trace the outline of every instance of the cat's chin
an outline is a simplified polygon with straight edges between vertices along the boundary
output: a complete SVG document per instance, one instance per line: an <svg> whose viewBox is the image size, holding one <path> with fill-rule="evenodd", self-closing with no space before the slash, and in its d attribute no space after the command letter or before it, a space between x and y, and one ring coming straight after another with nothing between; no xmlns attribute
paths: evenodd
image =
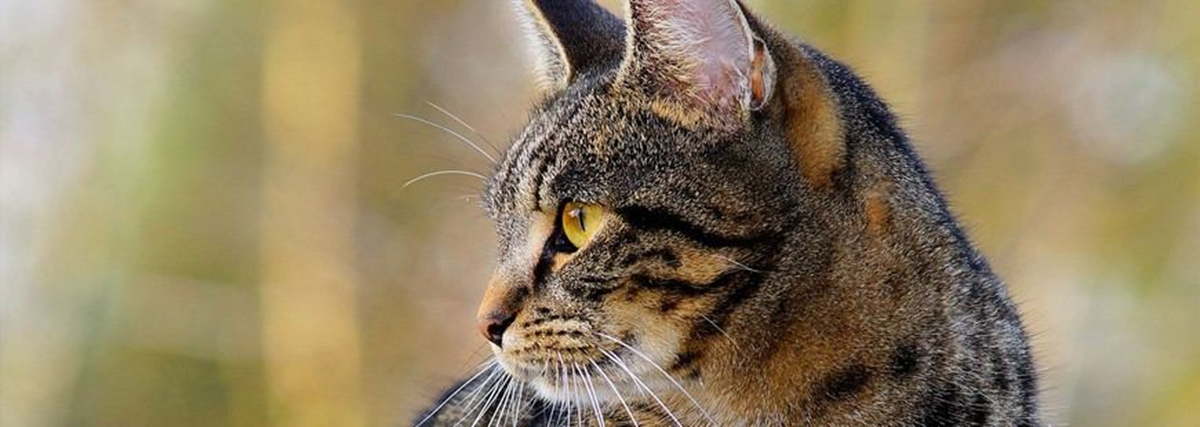
<svg viewBox="0 0 1200 427"><path fill-rule="evenodd" d="M590 402L586 382L578 378L571 378L546 372L542 366L535 366L515 361L507 360L503 357L498 357L500 366L509 376L530 386L540 397L553 402L573 402L577 403ZM606 383L603 387L608 387Z"/></svg>
<svg viewBox="0 0 1200 427"><path fill-rule="evenodd" d="M609 402L615 402L619 400L610 385L602 380L594 381L590 384L582 380L569 380L565 383L561 382L552 382L544 378L534 378L526 383L532 386L539 397L553 403L571 403L577 405L591 405L593 397L601 404L605 404ZM622 394L633 393L631 389L629 392L621 391ZM618 383L617 388L622 387Z"/></svg>
<svg viewBox="0 0 1200 427"><path fill-rule="evenodd" d="M561 372L547 371L545 366L530 364L512 360L501 355L497 358L502 369L513 378L524 383L535 391L539 397L551 402L591 405L593 397L601 403L616 402L621 399L639 395L639 389L636 383L626 381L622 378L613 377L611 373L602 376L593 370L586 371L586 375L582 375L583 371L565 375ZM643 379L644 382L653 387L654 379Z"/></svg>

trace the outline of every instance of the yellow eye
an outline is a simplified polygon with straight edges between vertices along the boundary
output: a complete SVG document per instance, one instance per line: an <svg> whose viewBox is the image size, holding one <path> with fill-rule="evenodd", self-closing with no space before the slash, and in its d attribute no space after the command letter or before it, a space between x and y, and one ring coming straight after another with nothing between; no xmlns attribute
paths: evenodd
<svg viewBox="0 0 1200 427"><path fill-rule="evenodd" d="M564 233L569 241L577 248L581 248L599 231L604 219L604 210L600 205L586 203L568 202L563 208L561 220Z"/></svg>

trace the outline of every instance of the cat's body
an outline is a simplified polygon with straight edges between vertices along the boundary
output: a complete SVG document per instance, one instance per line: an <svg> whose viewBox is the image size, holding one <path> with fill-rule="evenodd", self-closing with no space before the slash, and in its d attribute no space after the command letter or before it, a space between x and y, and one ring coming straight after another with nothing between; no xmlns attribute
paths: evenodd
<svg viewBox="0 0 1200 427"><path fill-rule="evenodd" d="M887 107L849 69L809 47L790 41L728 0L632 0L625 25L586 0L520 2L544 53L545 97L489 181L485 202L500 234L500 264L480 310L481 325L499 359L448 390L415 421L424 425L491 423L530 425L592 424L638 425L1038 425L1036 375L1026 335L1002 284L969 243ZM595 208L604 218L580 240L563 230L575 201Z"/></svg>

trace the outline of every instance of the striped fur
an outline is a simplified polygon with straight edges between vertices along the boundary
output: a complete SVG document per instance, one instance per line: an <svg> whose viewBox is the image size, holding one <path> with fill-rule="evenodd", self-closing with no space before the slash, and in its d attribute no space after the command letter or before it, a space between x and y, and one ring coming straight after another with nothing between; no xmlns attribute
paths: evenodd
<svg viewBox="0 0 1200 427"><path fill-rule="evenodd" d="M415 420L417 424L620 425L649 425L1038 425L1036 376L1028 341L1017 311L1003 286L968 240L887 106L846 66L777 32L733 2L743 22L773 62L770 96L760 107L729 114L727 105L711 109L661 93L686 79L653 73L687 73L675 66L656 70L630 51L644 42L623 28L653 28L638 19L668 19L663 13L639 15L637 10L699 10L688 6L729 0L633 0L625 27L613 29L614 16L579 17L578 13L607 14L584 1L519 1L539 43L554 59L545 62L553 81L492 176L483 195L487 213L495 221L499 237L498 266L480 315L509 309L515 316L495 350L497 362L451 388ZM605 226L584 249L564 255L556 219L566 200L601 204L611 212ZM553 30L577 22L607 22L593 32ZM586 43L552 41L567 34L589 34Z"/></svg>

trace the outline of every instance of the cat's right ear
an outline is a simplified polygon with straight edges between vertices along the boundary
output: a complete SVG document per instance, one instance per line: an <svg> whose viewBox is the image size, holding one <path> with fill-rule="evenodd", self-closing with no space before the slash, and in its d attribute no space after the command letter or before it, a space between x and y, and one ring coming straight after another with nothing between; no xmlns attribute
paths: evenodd
<svg viewBox="0 0 1200 427"><path fill-rule="evenodd" d="M590 0L513 0L520 18L529 34L536 59L536 68L539 89L544 93L560 91L575 78L587 72L619 61L623 55L625 35L625 26L622 20Z"/></svg>

